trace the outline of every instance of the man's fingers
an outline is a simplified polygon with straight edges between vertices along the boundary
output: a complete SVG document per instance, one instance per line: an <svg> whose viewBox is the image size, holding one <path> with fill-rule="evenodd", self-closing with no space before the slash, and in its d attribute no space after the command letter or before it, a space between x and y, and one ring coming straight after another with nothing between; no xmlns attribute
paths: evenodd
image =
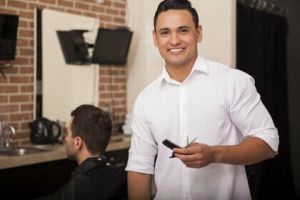
<svg viewBox="0 0 300 200"><path fill-rule="evenodd" d="M174 153L176 153L186 155L192 154L196 153L197 149L197 148L201 147L200 144L196 143L194 143L186 147L182 148L175 148L173 149Z"/></svg>
<svg viewBox="0 0 300 200"><path fill-rule="evenodd" d="M176 153L174 154L175 156L176 157L184 162L193 162L198 159L202 157L201 156L196 154L182 154Z"/></svg>

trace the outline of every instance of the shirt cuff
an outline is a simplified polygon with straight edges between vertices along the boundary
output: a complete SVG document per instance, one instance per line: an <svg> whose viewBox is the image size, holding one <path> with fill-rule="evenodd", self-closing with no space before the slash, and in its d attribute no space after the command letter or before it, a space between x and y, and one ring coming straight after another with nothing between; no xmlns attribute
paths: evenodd
<svg viewBox="0 0 300 200"><path fill-rule="evenodd" d="M127 171L132 171L146 174L150 174L153 175L154 173L154 157L150 156L139 155L131 152L129 152L129 156L126 168L124 169Z"/></svg>
<svg viewBox="0 0 300 200"><path fill-rule="evenodd" d="M247 136L252 136L257 137L263 140L276 152L278 152L279 140L278 132L276 128L270 128L272 129L267 129L259 131L249 135Z"/></svg>

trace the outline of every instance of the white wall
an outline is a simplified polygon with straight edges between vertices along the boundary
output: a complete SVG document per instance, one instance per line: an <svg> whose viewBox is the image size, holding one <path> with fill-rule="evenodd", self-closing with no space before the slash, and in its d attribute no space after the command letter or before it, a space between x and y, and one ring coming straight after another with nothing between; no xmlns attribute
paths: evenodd
<svg viewBox="0 0 300 200"><path fill-rule="evenodd" d="M128 61L127 97L127 108L128 112L131 112L135 98L142 89L159 75L164 64L164 63L153 43L152 37L153 23L153 17L160 0L143 1L139 0L127 0L127 25L134 31L133 40L130 49ZM230 0L226 1L222 0L191 0L193 6L197 9L201 23L203 27L203 41L199 45L199 51L201 55L207 58L233 66L235 65L235 34L236 30L235 26L236 16L236 0Z"/></svg>

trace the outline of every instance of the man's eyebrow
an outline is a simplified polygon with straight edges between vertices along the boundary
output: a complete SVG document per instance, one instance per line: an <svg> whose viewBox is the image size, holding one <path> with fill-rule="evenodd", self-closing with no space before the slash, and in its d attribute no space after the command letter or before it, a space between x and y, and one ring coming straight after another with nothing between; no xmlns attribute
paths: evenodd
<svg viewBox="0 0 300 200"><path fill-rule="evenodd" d="M184 26L180 26L176 28L176 30L185 29L191 29L191 27L186 25L182 25ZM163 27L158 30L159 32L162 31L167 31L171 29L167 27Z"/></svg>
<svg viewBox="0 0 300 200"><path fill-rule="evenodd" d="M161 28L158 30L159 32L164 31L170 30L170 29L166 27L162 27L164 28Z"/></svg>
<svg viewBox="0 0 300 200"><path fill-rule="evenodd" d="M184 26L180 26L176 29L190 29L192 27L185 25Z"/></svg>

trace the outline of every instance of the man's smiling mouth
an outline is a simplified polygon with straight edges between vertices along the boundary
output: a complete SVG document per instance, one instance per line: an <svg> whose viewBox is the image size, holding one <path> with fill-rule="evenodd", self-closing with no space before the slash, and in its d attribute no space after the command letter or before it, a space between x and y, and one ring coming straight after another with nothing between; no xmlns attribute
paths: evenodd
<svg viewBox="0 0 300 200"><path fill-rule="evenodd" d="M169 49L169 52L176 54L181 52L186 48L173 48Z"/></svg>

